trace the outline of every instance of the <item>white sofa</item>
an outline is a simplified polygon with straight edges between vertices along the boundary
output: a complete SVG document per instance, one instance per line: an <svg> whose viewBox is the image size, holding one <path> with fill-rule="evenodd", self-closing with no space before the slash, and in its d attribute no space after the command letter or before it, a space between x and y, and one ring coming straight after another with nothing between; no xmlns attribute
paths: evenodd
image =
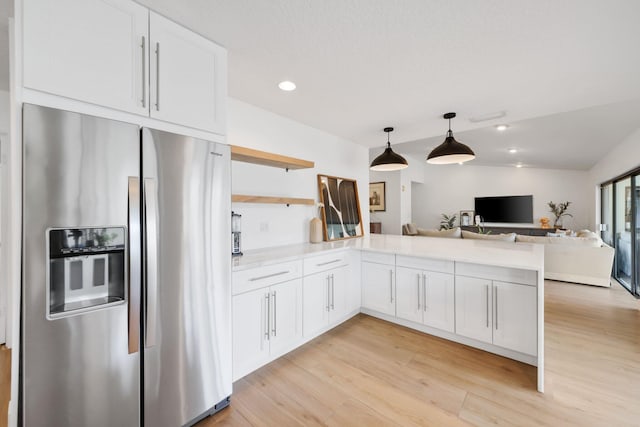
<svg viewBox="0 0 640 427"><path fill-rule="evenodd" d="M432 237L490 239L491 240L510 241L518 243L532 243L545 244L545 279L606 287L610 287L610 282L614 257L614 249L603 243L597 234L584 230L578 233L583 237L555 237L520 235L513 233L484 235L455 229L443 231L421 229L412 224L407 224L403 229L403 234L408 235Z"/></svg>
<svg viewBox="0 0 640 427"><path fill-rule="evenodd" d="M545 278L547 279L599 286L609 287L614 257L614 249L602 242L599 238L585 237L545 237L516 235L516 242L533 243L542 243L545 247Z"/></svg>

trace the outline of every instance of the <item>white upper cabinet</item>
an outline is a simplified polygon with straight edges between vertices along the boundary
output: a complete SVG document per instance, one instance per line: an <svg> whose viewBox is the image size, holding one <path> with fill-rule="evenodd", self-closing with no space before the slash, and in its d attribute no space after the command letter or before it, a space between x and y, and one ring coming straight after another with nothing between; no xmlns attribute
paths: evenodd
<svg viewBox="0 0 640 427"><path fill-rule="evenodd" d="M154 118L166 122L223 135L226 129L227 57L226 49L130 0L23 0L23 84L27 88L109 108Z"/></svg>
<svg viewBox="0 0 640 427"><path fill-rule="evenodd" d="M148 9L127 0L23 0L23 85L28 88L137 114L148 114L148 104L142 99L146 96L147 76L145 68L148 63Z"/></svg>
<svg viewBox="0 0 640 427"><path fill-rule="evenodd" d="M154 118L216 133L223 133L226 119L226 50L210 41L153 12L150 12L150 84L151 104L150 115Z"/></svg>

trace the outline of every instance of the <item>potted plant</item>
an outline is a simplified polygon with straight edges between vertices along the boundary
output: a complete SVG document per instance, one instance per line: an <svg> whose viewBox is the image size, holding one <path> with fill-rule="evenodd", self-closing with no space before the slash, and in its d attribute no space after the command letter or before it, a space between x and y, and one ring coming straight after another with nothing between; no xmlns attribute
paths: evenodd
<svg viewBox="0 0 640 427"><path fill-rule="evenodd" d="M572 217L572 215L566 212L571 203L569 200L565 202L557 204L553 202L547 202L551 212L555 215L554 225L555 228L562 228L562 223L561 221L562 217L567 216Z"/></svg>
<svg viewBox="0 0 640 427"><path fill-rule="evenodd" d="M446 230L453 229L457 218L456 214L449 215L445 214L441 214L442 217L439 230Z"/></svg>

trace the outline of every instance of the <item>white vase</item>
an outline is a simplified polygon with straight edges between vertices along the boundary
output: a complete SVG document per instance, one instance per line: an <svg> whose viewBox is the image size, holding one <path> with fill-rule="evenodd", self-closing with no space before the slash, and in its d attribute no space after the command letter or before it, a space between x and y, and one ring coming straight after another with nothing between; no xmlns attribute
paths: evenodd
<svg viewBox="0 0 640 427"><path fill-rule="evenodd" d="M322 221L318 218L313 218L310 222L310 243L319 243L323 241L323 234Z"/></svg>

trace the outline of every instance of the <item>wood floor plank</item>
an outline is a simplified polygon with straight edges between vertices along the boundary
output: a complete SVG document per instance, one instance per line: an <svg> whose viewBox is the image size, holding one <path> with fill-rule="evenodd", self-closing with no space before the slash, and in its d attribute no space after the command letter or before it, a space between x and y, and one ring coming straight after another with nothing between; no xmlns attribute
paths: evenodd
<svg viewBox="0 0 640 427"><path fill-rule="evenodd" d="M10 400L11 372L11 350L7 349L5 345L0 345L0 427L6 427L8 421L7 417L8 411L8 405Z"/></svg>

